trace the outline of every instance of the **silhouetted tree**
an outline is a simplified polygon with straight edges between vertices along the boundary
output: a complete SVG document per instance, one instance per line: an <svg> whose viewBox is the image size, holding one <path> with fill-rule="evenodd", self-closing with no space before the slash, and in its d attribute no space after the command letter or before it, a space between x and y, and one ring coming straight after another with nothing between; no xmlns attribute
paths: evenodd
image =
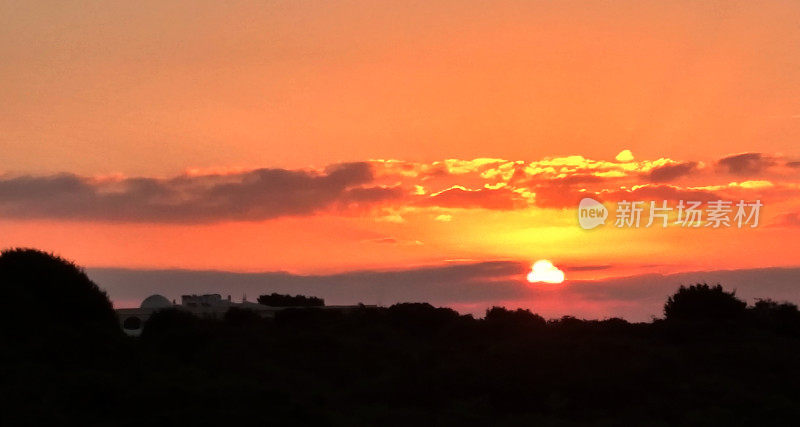
<svg viewBox="0 0 800 427"><path fill-rule="evenodd" d="M276 307L315 307L324 306L324 300L321 298L311 296L295 295L296 296L274 293L267 295L262 295L257 298L257 302L264 305Z"/></svg>
<svg viewBox="0 0 800 427"><path fill-rule="evenodd" d="M388 316L390 323L394 326L411 332L425 334L439 331L443 328L452 324L459 319L460 315L456 311L449 308L435 307L427 303L398 303L389 307L388 312Z"/></svg>
<svg viewBox="0 0 800 427"><path fill-rule="evenodd" d="M786 333L800 334L800 312L797 305L787 302L779 303L769 299L759 299L749 311L753 320L758 326L771 329L779 332Z"/></svg>
<svg viewBox="0 0 800 427"><path fill-rule="evenodd" d="M485 318L487 323L504 328L512 328L516 329L525 328L544 328L547 324L546 320L541 316L532 312L527 309L517 309L512 311L502 307L493 307L487 310Z"/></svg>
<svg viewBox="0 0 800 427"><path fill-rule="evenodd" d="M735 291L726 292L721 285L711 286L707 284L697 284L687 287L681 286L675 294L669 297L664 307L664 313L667 320L724 320L740 319L745 315L746 303L735 296Z"/></svg>
<svg viewBox="0 0 800 427"><path fill-rule="evenodd" d="M32 334L76 335L88 340L95 340L102 336L117 336L121 331L115 311L106 293L93 283L81 269L71 262L57 256L33 249L12 249L4 251L0 255L0 315L3 319L0 323L0 330L11 336L22 337Z"/></svg>

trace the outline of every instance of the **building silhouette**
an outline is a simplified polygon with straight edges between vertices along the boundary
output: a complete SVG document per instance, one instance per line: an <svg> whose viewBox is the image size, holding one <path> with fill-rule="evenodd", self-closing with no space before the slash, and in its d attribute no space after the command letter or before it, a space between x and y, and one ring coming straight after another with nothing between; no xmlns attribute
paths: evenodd
<svg viewBox="0 0 800 427"><path fill-rule="evenodd" d="M275 307L247 301L245 296L240 302L234 302L229 294L224 300L220 294L182 295L180 305L159 294L154 294L144 299L141 303L139 308L121 308L116 311L122 327L126 334L133 336L137 336L141 334L144 324L155 311L173 308L187 311L193 314L204 317L222 317L229 309L234 308L250 310L265 318L274 318L277 312L289 308L309 308L307 307ZM362 306L359 305L343 305L341 306L321 306L312 308L328 310L351 310Z"/></svg>

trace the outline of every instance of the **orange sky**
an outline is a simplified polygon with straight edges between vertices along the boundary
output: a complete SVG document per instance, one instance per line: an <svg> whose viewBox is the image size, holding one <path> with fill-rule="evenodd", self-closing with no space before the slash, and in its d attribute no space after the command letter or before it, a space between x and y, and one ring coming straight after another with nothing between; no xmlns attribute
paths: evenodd
<svg viewBox="0 0 800 427"><path fill-rule="evenodd" d="M27 1L0 4L0 93L4 93L0 118L0 169L17 173L66 171L88 174L110 173L172 175L192 166L303 167L376 158L433 161L448 158L493 157L523 159L576 154L598 159L628 147L643 158L698 158L752 150L798 155L800 101L800 4L792 1L735 2L657 1L492 1L192 2L180 0L94 3Z"/></svg>
<svg viewBox="0 0 800 427"><path fill-rule="evenodd" d="M590 1L204 2L160 1L84 3L31 1L0 3L0 246L33 246L58 252L84 265L320 273L370 268L405 268L464 260L533 260L545 257L565 266L610 266L614 268L568 273L568 279L657 271L797 265L800 243L800 147L800 35L798 2ZM606 198L610 207L622 197L697 196L700 191L731 200L765 200L764 216L759 229L582 230L577 226L575 208L580 190ZM633 151L633 161L614 160L623 148Z"/></svg>

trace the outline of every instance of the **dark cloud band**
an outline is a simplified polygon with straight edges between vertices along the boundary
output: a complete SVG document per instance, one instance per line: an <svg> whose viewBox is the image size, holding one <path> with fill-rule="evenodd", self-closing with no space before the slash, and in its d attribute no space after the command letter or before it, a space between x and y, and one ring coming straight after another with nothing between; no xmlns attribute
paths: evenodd
<svg viewBox="0 0 800 427"><path fill-rule="evenodd" d="M347 163L334 165L323 171L272 169L259 169L246 172L226 175L181 176L171 179L135 178L102 181L70 174L41 177L28 176L0 179L0 215L7 218L53 218L73 220L89 220L135 222L202 223L230 220L248 221L261 220L290 215L307 215L335 205L372 203L399 196L399 189L374 186L371 166L367 163Z"/></svg>

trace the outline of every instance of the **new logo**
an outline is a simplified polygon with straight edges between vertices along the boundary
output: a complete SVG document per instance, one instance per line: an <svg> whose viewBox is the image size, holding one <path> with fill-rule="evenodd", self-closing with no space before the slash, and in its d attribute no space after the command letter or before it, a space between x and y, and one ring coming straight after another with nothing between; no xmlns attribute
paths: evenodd
<svg viewBox="0 0 800 427"><path fill-rule="evenodd" d="M591 198L584 198L579 202L578 215L579 226L586 230L592 229L602 224L604 224L608 216L608 209L600 202Z"/></svg>

